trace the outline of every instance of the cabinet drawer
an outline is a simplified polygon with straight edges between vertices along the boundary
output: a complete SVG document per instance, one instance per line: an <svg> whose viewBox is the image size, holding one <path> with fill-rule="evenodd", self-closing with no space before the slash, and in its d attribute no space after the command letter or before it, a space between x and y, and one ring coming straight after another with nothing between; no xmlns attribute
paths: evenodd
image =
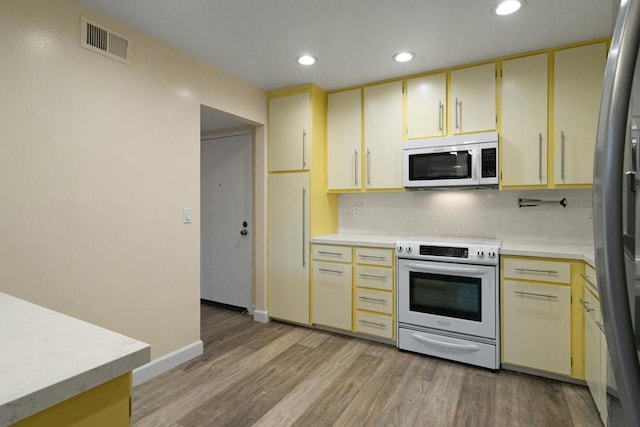
<svg viewBox="0 0 640 427"><path fill-rule="evenodd" d="M381 315L356 311L356 332L368 334L386 338L393 339L394 326L392 317L380 314Z"/></svg>
<svg viewBox="0 0 640 427"><path fill-rule="evenodd" d="M598 296L598 288L597 277L595 269L589 265L585 263L585 272L583 276L586 286L590 288Z"/></svg>
<svg viewBox="0 0 640 427"><path fill-rule="evenodd" d="M571 283L571 263L542 260L513 258L504 258L504 277L559 283Z"/></svg>
<svg viewBox="0 0 640 427"><path fill-rule="evenodd" d="M356 308L389 314L393 314L393 294L389 292L378 291L362 289L358 288L356 292Z"/></svg>
<svg viewBox="0 0 640 427"><path fill-rule="evenodd" d="M504 285L503 334L504 362L569 376L571 375L571 306L570 297L571 287L563 286L516 282L505 280Z"/></svg>
<svg viewBox="0 0 640 427"><path fill-rule="evenodd" d="M386 290L393 291L393 269L388 268L361 266L356 266L355 286Z"/></svg>
<svg viewBox="0 0 640 427"><path fill-rule="evenodd" d="M356 250L356 262L362 264L366 264L386 266L392 266L393 258L393 251L386 249L365 248L361 248L357 247Z"/></svg>
<svg viewBox="0 0 640 427"><path fill-rule="evenodd" d="M312 253L313 259L318 260L332 261L350 263L352 260L351 247L347 246L321 245L314 244L312 247Z"/></svg>

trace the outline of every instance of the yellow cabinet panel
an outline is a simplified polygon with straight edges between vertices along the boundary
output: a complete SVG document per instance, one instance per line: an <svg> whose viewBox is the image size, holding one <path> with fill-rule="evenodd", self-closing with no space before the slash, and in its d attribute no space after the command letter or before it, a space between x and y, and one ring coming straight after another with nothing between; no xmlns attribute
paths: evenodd
<svg viewBox="0 0 640 427"><path fill-rule="evenodd" d="M352 251L351 247L347 246L328 245L324 245L314 244L312 247L312 256L314 260L323 260L327 261L340 262L351 263L352 259L351 255Z"/></svg>
<svg viewBox="0 0 640 427"><path fill-rule="evenodd" d="M355 285L359 287L371 288L390 291L393 290L393 271L391 268L366 266L360 265L356 266L355 281Z"/></svg>
<svg viewBox="0 0 640 427"><path fill-rule="evenodd" d="M311 146L310 140L311 106L311 96L309 92L299 93L299 94L278 97L269 99L269 135L268 140L269 172L310 169L310 155L309 150Z"/></svg>
<svg viewBox="0 0 640 427"><path fill-rule="evenodd" d="M450 134L454 134L494 130L496 126L496 79L495 64L491 63L457 70L451 72L451 92L449 110Z"/></svg>
<svg viewBox="0 0 640 427"><path fill-rule="evenodd" d="M410 79L407 80L407 121L406 138L409 139L442 136L446 134L446 113L447 109L446 98L446 73L442 73L428 76Z"/></svg>
<svg viewBox="0 0 640 427"><path fill-rule="evenodd" d="M352 266L343 264L326 262L314 262L313 267L313 323L351 331L352 309Z"/></svg>
<svg viewBox="0 0 640 427"><path fill-rule="evenodd" d="M567 284L571 283L571 264L566 262L532 259L510 258L505 258L503 267L504 269L503 273L504 277L557 283L563 283Z"/></svg>
<svg viewBox="0 0 640 427"><path fill-rule="evenodd" d="M327 152L328 190L350 189L362 189L362 154L361 150L362 136L362 105L361 88L346 91L333 93L328 95L327 126Z"/></svg>
<svg viewBox="0 0 640 427"><path fill-rule="evenodd" d="M387 315L356 311L356 323L355 328L356 332L372 335L384 338L393 339L394 335L394 322L392 317Z"/></svg>
<svg viewBox="0 0 640 427"><path fill-rule="evenodd" d="M569 376L571 375L571 289L567 286L548 285L531 283L523 283L505 280L504 285L503 327L504 341L504 363L512 364Z"/></svg>
<svg viewBox="0 0 640 427"><path fill-rule="evenodd" d="M358 288L356 292L356 308L359 309L391 314L393 313L393 294L389 292L371 290Z"/></svg>
<svg viewBox="0 0 640 427"><path fill-rule="evenodd" d="M605 43L598 43L554 52L554 182L558 184L591 184L593 173L593 159L602 86L607 52Z"/></svg>
<svg viewBox="0 0 640 427"><path fill-rule="evenodd" d="M547 150L548 56L546 53L502 62L502 119L501 123L502 177L502 185L543 185L547 183Z"/></svg>
<svg viewBox="0 0 640 427"><path fill-rule="evenodd" d="M393 255L393 251L388 249L366 248L358 247L355 252L356 256L356 262L360 264L365 264L385 266L392 266L393 261L394 257Z"/></svg>

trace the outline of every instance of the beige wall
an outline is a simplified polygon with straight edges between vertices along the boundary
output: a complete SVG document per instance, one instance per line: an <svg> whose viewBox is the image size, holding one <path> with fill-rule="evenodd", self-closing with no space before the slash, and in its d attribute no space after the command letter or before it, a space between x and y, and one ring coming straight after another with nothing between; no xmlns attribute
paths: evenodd
<svg viewBox="0 0 640 427"><path fill-rule="evenodd" d="M266 121L266 92L183 54L124 25L68 0L0 0L0 239L0 290L151 343L153 359L199 340L200 234L199 205L200 103L263 125ZM79 47L80 19L83 15L132 38L132 65L125 65ZM256 306L264 310L264 198L265 132L260 126L256 133ZM192 207L195 221L189 225L182 225L182 207Z"/></svg>

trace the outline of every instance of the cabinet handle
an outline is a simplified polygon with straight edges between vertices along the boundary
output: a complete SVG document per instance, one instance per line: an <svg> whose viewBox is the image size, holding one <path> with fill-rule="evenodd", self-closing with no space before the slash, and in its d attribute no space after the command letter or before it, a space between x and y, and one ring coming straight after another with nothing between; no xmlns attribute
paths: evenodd
<svg viewBox="0 0 640 427"><path fill-rule="evenodd" d="M329 273L340 274L338 275L343 275L343 271L329 269L319 268L318 270L321 272Z"/></svg>
<svg viewBox="0 0 640 427"><path fill-rule="evenodd" d="M524 296L531 296L542 297L552 299L558 299L558 297L554 295L550 294L546 294L534 293L522 291L514 291L515 294L518 294Z"/></svg>
<svg viewBox="0 0 640 427"><path fill-rule="evenodd" d="M305 168L306 164L306 149L305 144L306 136L306 132L303 128L302 133L302 165L303 169Z"/></svg>
<svg viewBox="0 0 640 427"><path fill-rule="evenodd" d="M593 282L589 276L582 274L581 273L581 277L592 286L597 289L597 285Z"/></svg>
<svg viewBox="0 0 640 427"><path fill-rule="evenodd" d="M442 134L443 128L443 109L444 105L441 100L440 102L439 100L439 130Z"/></svg>
<svg viewBox="0 0 640 427"><path fill-rule="evenodd" d="M304 267L306 266L305 235L306 224L305 211L305 206L306 190L303 186L302 191L302 266Z"/></svg>
<svg viewBox="0 0 640 427"><path fill-rule="evenodd" d="M588 307L589 303L587 302L582 299L579 300L582 305L584 309L587 313L595 311L596 310Z"/></svg>
<svg viewBox="0 0 640 427"><path fill-rule="evenodd" d="M367 186L370 187L371 185L371 153L369 149L367 149Z"/></svg>
<svg viewBox="0 0 640 427"><path fill-rule="evenodd" d="M341 253L334 252L322 251L318 251L318 254L325 255L337 256L341 256L343 254Z"/></svg>
<svg viewBox="0 0 640 427"><path fill-rule="evenodd" d="M531 269L521 268L515 268L516 271L519 271L523 273L526 272L542 273L555 274L557 275L559 271L551 270Z"/></svg>
<svg viewBox="0 0 640 427"><path fill-rule="evenodd" d="M603 334L605 333L604 326L600 321L595 321L596 326L600 329Z"/></svg>
<svg viewBox="0 0 640 427"><path fill-rule="evenodd" d="M383 323L373 322L362 319L359 319L358 322L364 324L374 326L382 327L386 327L387 325Z"/></svg>
<svg viewBox="0 0 640 427"><path fill-rule="evenodd" d="M543 134L539 133L539 180L541 183L542 179L542 135Z"/></svg>
<svg viewBox="0 0 640 427"><path fill-rule="evenodd" d="M457 99L459 98L456 98L455 103L456 101L455 112L455 128L460 130L461 126L462 106L462 102Z"/></svg>
<svg viewBox="0 0 640 427"><path fill-rule="evenodd" d="M386 276L372 275L360 273L359 276L359 277L364 278L369 278L385 280L386 278Z"/></svg>
<svg viewBox="0 0 640 427"><path fill-rule="evenodd" d="M361 258L370 259L385 260L388 258L384 256L383 256L363 255L359 254L361 255L357 255Z"/></svg>
<svg viewBox="0 0 640 427"><path fill-rule="evenodd" d="M565 178L565 136L564 131L561 131L561 178L564 182Z"/></svg>
<svg viewBox="0 0 640 427"><path fill-rule="evenodd" d="M387 303L387 300L385 299L368 297L364 296L359 296L359 299L366 301L369 301L383 303Z"/></svg>
<svg viewBox="0 0 640 427"><path fill-rule="evenodd" d="M357 189L358 185L358 159L359 155L358 154L358 150L354 150L354 180L355 186Z"/></svg>

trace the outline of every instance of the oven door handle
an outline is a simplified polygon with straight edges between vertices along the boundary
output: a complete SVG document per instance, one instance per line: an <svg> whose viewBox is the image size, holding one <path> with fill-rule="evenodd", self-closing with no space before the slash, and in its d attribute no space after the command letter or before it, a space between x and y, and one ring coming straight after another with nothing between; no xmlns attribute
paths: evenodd
<svg viewBox="0 0 640 427"><path fill-rule="evenodd" d="M441 341L424 337L415 333L411 336L418 341L446 348L467 351L479 351L480 349L479 345L469 344L458 344Z"/></svg>
<svg viewBox="0 0 640 427"><path fill-rule="evenodd" d="M486 271L478 268L470 267L462 267L458 266L454 267L440 266L426 266L422 264L414 263L410 263L406 264L408 268L426 272L443 272L450 273L473 274L481 275L487 273Z"/></svg>

